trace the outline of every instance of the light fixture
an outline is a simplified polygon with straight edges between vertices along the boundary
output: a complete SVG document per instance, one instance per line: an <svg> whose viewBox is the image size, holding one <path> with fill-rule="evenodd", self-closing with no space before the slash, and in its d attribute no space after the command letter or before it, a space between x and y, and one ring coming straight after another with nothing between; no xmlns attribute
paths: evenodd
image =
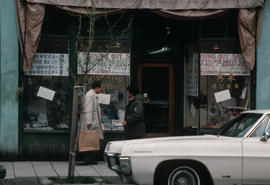
<svg viewBox="0 0 270 185"><path fill-rule="evenodd" d="M168 21L165 17L165 34L164 38L162 42L163 42L162 48L158 49L157 50L153 49L147 51L149 55L158 54L168 52L172 50L170 46L169 45L168 41L170 40L171 32L171 28L168 23Z"/></svg>
<svg viewBox="0 0 270 185"><path fill-rule="evenodd" d="M211 48L214 50L219 50L220 48L221 47L217 44L213 44L215 45Z"/></svg>
<svg viewBox="0 0 270 185"><path fill-rule="evenodd" d="M171 48L166 46L165 47L163 46L162 48L158 50L153 50L155 51L152 50L148 51L148 54L152 55L153 54L158 54L166 52L171 51Z"/></svg>
<svg viewBox="0 0 270 185"><path fill-rule="evenodd" d="M114 45L115 48L120 48L121 47L121 43L120 42L116 42Z"/></svg>

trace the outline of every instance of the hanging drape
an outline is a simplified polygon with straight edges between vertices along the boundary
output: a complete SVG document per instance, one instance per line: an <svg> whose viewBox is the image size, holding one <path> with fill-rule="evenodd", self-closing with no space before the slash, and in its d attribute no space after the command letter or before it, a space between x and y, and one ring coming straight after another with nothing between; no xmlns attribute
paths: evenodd
<svg viewBox="0 0 270 185"><path fill-rule="evenodd" d="M93 6L97 8L122 9L154 9L173 10L177 10L212 9L227 9L238 8L236 9L245 8L253 8L263 6L265 0L24 0L30 3L57 5L67 6L74 7L89 7Z"/></svg>
<svg viewBox="0 0 270 185"><path fill-rule="evenodd" d="M98 0L25 0L25 4L20 0L15 0L17 7L17 18L19 34L20 45L24 61L23 66L24 71L31 69L34 58L34 55L38 47L45 11L45 4L53 5L66 11L82 14L88 14L89 10L87 7L96 6L96 14L103 14L108 13L112 14L121 12L127 9L150 9L155 13L170 18L181 20L193 20L204 19L215 16L219 16L232 9L239 9L238 24L240 44L246 62L251 70L254 68L255 60L256 43L259 39L260 28L262 21L262 7L265 1L261 0L254 1L250 0L167 0Z"/></svg>
<svg viewBox="0 0 270 185"><path fill-rule="evenodd" d="M211 17L217 17L222 15L229 10L222 9L220 10L153 10L151 11L161 16L172 19L179 20L196 20L207 19Z"/></svg>
<svg viewBox="0 0 270 185"><path fill-rule="evenodd" d="M254 9L241 9L239 10L238 21L238 28L240 44L242 52L249 69L253 69L255 64L256 58L256 50L260 37L261 30L263 9L258 10Z"/></svg>
<svg viewBox="0 0 270 185"><path fill-rule="evenodd" d="M32 68L32 64L34 59L34 55L36 52L39 44L43 22L45 14L45 9L44 5L39 4L35 4L23 3L23 2L18 0L17 2L16 0L17 22L18 31L20 47L22 55L23 61L23 70L26 71Z"/></svg>

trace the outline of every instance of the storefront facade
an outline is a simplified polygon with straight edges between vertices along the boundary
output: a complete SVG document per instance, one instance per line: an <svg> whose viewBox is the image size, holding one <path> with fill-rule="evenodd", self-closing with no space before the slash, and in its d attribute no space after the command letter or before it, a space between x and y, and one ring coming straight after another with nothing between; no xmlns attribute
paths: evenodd
<svg viewBox="0 0 270 185"><path fill-rule="evenodd" d="M148 10L134 10L110 16L116 20L122 15L123 19L117 31L127 27L130 22L130 17L133 16L132 26L113 47L106 48L110 43L110 35L105 30L106 25L101 20L97 25L97 35L95 39L95 46L92 50L92 57L100 57L102 53L106 53L105 63L90 71L86 81L89 86L95 80L102 80L104 87L104 93L111 95L111 105L103 105L103 122L105 134L103 145L110 140L123 140L123 132L119 124L127 102L126 87L130 84L137 84L144 98L147 137L195 134L218 127L236 113L246 109L267 108L267 102L261 100L258 88L265 91L265 77L268 73L262 65L267 66L267 52L267 27L270 23L267 12L269 12L267 5L265 7L261 38L258 49L257 60L255 69L250 70L244 61L239 42L237 27L238 9L226 13L201 19L181 20L167 17ZM74 83L85 80L80 69L80 61L85 59L85 44L87 40L87 18L82 19L80 38L76 50L76 35L78 31L78 14L67 12L51 6L47 6L41 36L32 69L20 75L16 80L20 80L19 86L24 88L23 94L20 98L20 105L15 102L13 106L18 108L17 132L1 127L1 133L11 133L17 135L16 154L21 160L66 160L68 155L72 105L72 95ZM53 90L55 94L52 101L36 95L40 92L40 86ZM106 62L114 63L116 67L106 66ZM4 23L1 19L1 31ZM1 64L3 55L1 50ZM20 56L12 52L16 57ZM264 93L266 100L268 95ZM1 42L3 37L1 33Z"/></svg>

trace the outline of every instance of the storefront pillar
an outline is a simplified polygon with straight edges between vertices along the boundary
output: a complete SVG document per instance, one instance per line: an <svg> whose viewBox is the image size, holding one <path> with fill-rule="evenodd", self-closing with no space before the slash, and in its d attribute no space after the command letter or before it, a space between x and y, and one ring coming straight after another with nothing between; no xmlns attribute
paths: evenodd
<svg viewBox="0 0 270 185"><path fill-rule="evenodd" d="M1 12L0 27L0 160L3 156L7 160L8 158L13 159L18 155L18 102L16 99L16 91L18 87L18 37L17 33L16 20L15 1L7 0L1 0L0 3Z"/></svg>
<svg viewBox="0 0 270 185"><path fill-rule="evenodd" d="M269 32L270 28L270 1L265 1L264 11L261 37L260 39L257 54L257 70L256 91L256 109L270 109L270 83L269 85L270 77L270 69L269 71L270 62L269 57L270 59L270 52L269 48L270 38Z"/></svg>

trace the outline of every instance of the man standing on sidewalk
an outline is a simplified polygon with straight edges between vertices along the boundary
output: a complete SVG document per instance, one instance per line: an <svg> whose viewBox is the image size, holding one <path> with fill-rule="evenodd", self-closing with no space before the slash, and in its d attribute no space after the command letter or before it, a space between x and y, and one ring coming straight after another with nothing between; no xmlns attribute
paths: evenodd
<svg viewBox="0 0 270 185"><path fill-rule="evenodd" d="M143 102L143 97L139 94L138 93L138 88L134 86L128 86L127 88L129 101L128 105L126 107L125 119L122 123L124 126L125 139L134 139L143 138L145 134L144 114Z"/></svg>
<svg viewBox="0 0 270 185"><path fill-rule="evenodd" d="M99 81L94 81L92 85L92 87L86 94L84 99L83 118L82 126L81 130L92 130L97 129L99 132L99 137L100 139L104 139L101 123L101 111L99 103L97 93L98 95L101 91L101 82ZM97 164L97 160L94 157L92 152L84 152L84 163L87 164Z"/></svg>

